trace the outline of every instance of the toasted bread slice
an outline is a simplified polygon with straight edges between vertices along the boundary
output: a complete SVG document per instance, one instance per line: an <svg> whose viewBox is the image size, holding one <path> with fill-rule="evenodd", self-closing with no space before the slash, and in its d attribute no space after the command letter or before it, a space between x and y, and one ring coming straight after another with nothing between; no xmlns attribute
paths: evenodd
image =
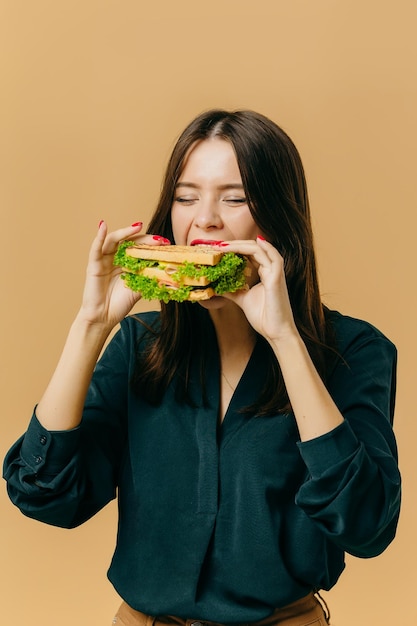
<svg viewBox="0 0 417 626"><path fill-rule="evenodd" d="M189 262L204 265L216 265L220 260L224 253L220 251L214 251L211 247L197 246L165 245L167 246L154 246L143 244L139 244L126 249L126 255L140 259L172 262L180 263Z"/></svg>

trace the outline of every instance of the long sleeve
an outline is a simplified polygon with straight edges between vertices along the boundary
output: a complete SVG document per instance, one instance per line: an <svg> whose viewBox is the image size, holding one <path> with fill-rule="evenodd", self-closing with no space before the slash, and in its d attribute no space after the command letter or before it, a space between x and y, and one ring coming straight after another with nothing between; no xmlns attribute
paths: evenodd
<svg viewBox="0 0 417 626"><path fill-rule="evenodd" d="M126 417L129 350L125 349L130 336L124 324L111 342L96 367L88 394L82 421L78 428L68 431L51 432L42 427L34 413L26 433L12 447L5 458L4 473L10 499L24 514L49 524L66 527L77 526L93 515L115 497L119 470L125 444L126 432Z"/></svg>
<svg viewBox="0 0 417 626"><path fill-rule="evenodd" d="M296 502L331 540L348 552L357 556L370 557L378 554L384 550L394 537L400 508L400 477L397 461L397 450L392 428L396 381L396 350L393 344L370 325L364 325L345 317L344 332L339 332L339 341L342 357L329 380L330 392L345 419L344 423L333 431L319 438L299 444L300 453L309 471L309 476L298 492Z"/></svg>

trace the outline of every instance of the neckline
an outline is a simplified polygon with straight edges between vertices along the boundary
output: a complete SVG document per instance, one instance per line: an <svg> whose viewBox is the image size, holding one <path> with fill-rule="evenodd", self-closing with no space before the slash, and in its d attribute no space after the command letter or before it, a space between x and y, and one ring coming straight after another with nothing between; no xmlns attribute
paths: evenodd
<svg viewBox="0 0 417 626"><path fill-rule="evenodd" d="M233 428L233 424L245 423L249 417L240 411L244 407L249 406L256 400L256 394L260 394L265 378L265 369L262 365L261 350L261 343L258 337L240 378L232 394L228 405L225 411L223 419L218 419L219 427L219 431L223 432ZM221 375L220 362L220 354L218 359L217 381L217 390L219 401L218 407L220 408L220 379Z"/></svg>

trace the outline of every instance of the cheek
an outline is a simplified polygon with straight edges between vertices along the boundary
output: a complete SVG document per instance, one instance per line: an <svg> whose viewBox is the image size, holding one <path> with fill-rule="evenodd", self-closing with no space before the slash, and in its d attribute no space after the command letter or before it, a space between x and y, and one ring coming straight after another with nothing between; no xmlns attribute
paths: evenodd
<svg viewBox="0 0 417 626"><path fill-rule="evenodd" d="M173 207L171 210L171 217L172 229L174 237L174 243L182 245L186 242L187 237L187 233L189 228L189 220L186 212L181 210L181 207Z"/></svg>
<svg viewBox="0 0 417 626"><path fill-rule="evenodd" d="M256 223L252 215L248 206L244 206L238 211L229 213L227 221L229 225L235 234L235 239L256 239L256 237L259 232L259 227Z"/></svg>
<svg viewBox="0 0 417 626"><path fill-rule="evenodd" d="M228 304L228 300L225 298L221 296L215 296L208 300L198 302L199 305L207 310L216 310L222 308Z"/></svg>
<svg viewBox="0 0 417 626"><path fill-rule="evenodd" d="M236 226L236 228L239 232L239 236L235 238L242 239L255 239L259 233L259 228L251 217L247 216L240 220Z"/></svg>

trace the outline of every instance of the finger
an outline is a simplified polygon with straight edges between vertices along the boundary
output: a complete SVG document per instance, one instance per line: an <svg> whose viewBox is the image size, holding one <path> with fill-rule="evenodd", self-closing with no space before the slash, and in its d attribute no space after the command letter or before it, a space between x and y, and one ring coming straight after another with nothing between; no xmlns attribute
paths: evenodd
<svg viewBox="0 0 417 626"><path fill-rule="evenodd" d="M104 220L100 220L97 233L90 247L89 256L90 261L97 260L102 255L102 251L103 245L107 235L107 225Z"/></svg>
<svg viewBox="0 0 417 626"><path fill-rule="evenodd" d="M109 234L103 247L103 254L114 254L122 241L133 241L134 243L158 246L170 245L171 241L165 237L155 234L141 234L140 231L141 227L135 226L133 233L132 231L133 226L127 229L120 229Z"/></svg>
<svg viewBox="0 0 417 626"><path fill-rule="evenodd" d="M253 264L256 267L269 264L271 262L266 250L262 249L255 240L231 240L231 241L222 243L218 246L213 246L224 252L232 252L247 257L249 262Z"/></svg>
<svg viewBox="0 0 417 626"><path fill-rule="evenodd" d="M99 261L104 255L113 255L116 251L120 240L124 238L133 238L141 229L144 223L140 222L137 222L126 228L108 233L108 226L104 220L100 220L97 233L90 247L89 258L90 261Z"/></svg>
<svg viewBox="0 0 417 626"><path fill-rule="evenodd" d="M115 253L120 242L124 240L128 240L139 234L143 226L143 222L139 221L132 224L130 226L115 230L116 231L109 232L103 243L102 252L104 254L113 254Z"/></svg>
<svg viewBox="0 0 417 626"><path fill-rule="evenodd" d="M215 246L222 249L223 252L229 251L247 256L251 256L254 261L260 265L266 265L274 263L282 264L283 258L278 250L270 243L260 236L258 236L256 240L232 240L227 242L223 242L220 246Z"/></svg>
<svg viewBox="0 0 417 626"><path fill-rule="evenodd" d="M283 258L279 251L269 242L262 236L258 234L257 242L261 249L264 249L271 261L279 261L283 260Z"/></svg>

